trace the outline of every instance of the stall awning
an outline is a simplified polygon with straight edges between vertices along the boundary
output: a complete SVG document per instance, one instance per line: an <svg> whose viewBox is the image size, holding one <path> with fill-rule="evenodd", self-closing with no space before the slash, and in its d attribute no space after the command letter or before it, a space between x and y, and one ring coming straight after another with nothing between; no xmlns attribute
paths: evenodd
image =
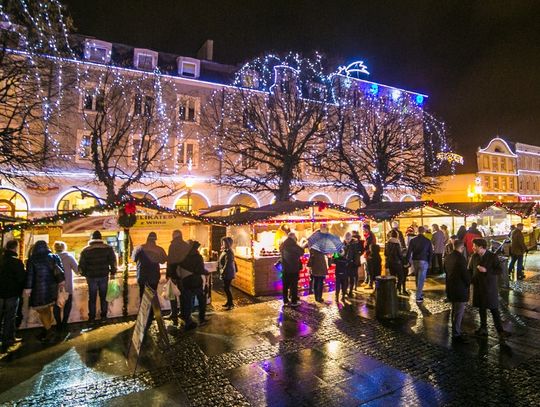
<svg viewBox="0 0 540 407"><path fill-rule="evenodd" d="M534 213L538 211L538 205L534 202L501 202L500 206L508 211L508 212L524 218L531 216Z"/></svg>
<svg viewBox="0 0 540 407"><path fill-rule="evenodd" d="M230 225L244 225L269 222L270 221L281 222L285 222L293 219L317 222L322 222L332 220L360 220L364 217L353 210L340 205L323 202L290 201L292 202L278 202L258 208L252 208L244 212L234 214L226 217L217 218L215 219Z"/></svg>
<svg viewBox="0 0 540 407"><path fill-rule="evenodd" d="M432 201L408 201L406 202L383 202L372 204L360 209L358 212L372 219L377 222L389 221L401 216L407 215L407 217L427 217L454 216L449 210L442 207L438 204Z"/></svg>
<svg viewBox="0 0 540 407"><path fill-rule="evenodd" d="M495 205L495 202L453 202L441 204L441 206L451 211L457 216L465 217L472 216L477 216L491 207Z"/></svg>

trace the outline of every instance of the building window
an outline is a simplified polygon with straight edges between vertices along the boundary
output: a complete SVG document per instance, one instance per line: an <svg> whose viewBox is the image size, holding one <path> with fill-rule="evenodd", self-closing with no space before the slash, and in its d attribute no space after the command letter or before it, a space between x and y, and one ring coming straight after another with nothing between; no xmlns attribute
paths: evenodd
<svg viewBox="0 0 540 407"><path fill-rule="evenodd" d="M85 59L96 62L101 63L109 63L111 59L112 44L110 43L98 40L86 40L84 48L84 55Z"/></svg>
<svg viewBox="0 0 540 407"><path fill-rule="evenodd" d="M151 116L154 103L154 98L150 96L141 96L140 94L136 94L134 101L134 115L140 115Z"/></svg>
<svg viewBox="0 0 540 407"><path fill-rule="evenodd" d="M181 98L179 105L179 119L182 121L194 122L197 121L198 105L198 100L194 98Z"/></svg>
<svg viewBox="0 0 540 407"><path fill-rule="evenodd" d="M181 73L183 76L192 77L196 77L197 66L195 63L189 62L182 62L182 68Z"/></svg>
<svg viewBox="0 0 540 407"><path fill-rule="evenodd" d="M186 165L191 164L193 168L197 168L198 164L198 145L196 141L188 141L179 144L178 148L177 159L177 163L181 165Z"/></svg>
<svg viewBox="0 0 540 407"><path fill-rule="evenodd" d="M148 139L141 140L140 138L134 137L133 139L131 151L131 162L141 162L148 161L151 157L152 153L150 145Z"/></svg>
<svg viewBox="0 0 540 407"><path fill-rule="evenodd" d="M80 137L79 147L78 152L78 158L82 160L90 160L91 156L91 134L82 134Z"/></svg>
<svg viewBox="0 0 540 407"><path fill-rule="evenodd" d="M152 55L142 53L138 53L138 61L137 66L139 69L148 70L153 70L154 68L154 59Z"/></svg>
<svg viewBox="0 0 540 407"><path fill-rule="evenodd" d="M511 177L509 179L509 189L510 191L514 191L514 179L515 178Z"/></svg>
<svg viewBox="0 0 540 407"><path fill-rule="evenodd" d="M488 176L484 176L484 188L487 190L491 189L490 188L490 177Z"/></svg>
<svg viewBox="0 0 540 407"><path fill-rule="evenodd" d="M501 190L503 191L507 191L507 179L506 177L502 177L501 180Z"/></svg>
<svg viewBox="0 0 540 407"><path fill-rule="evenodd" d="M82 101L82 108L87 111L103 112L104 108L104 96L102 91L98 91L90 89L86 89Z"/></svg>
<svg viewBox="0 0 540 407"><path fill-rule="evenodd" d="M314 100L324 100L326 95L325 88L323 85L316 83L312 83L310 86L310 98Z"/></svg>
<svg viewBox="0 0 540 407"><path fill-rule="evenodd" d="M248 88L254 89L258 89L259 87L259 76L257 72L255 71L248 71L242 74L242 86Z"/></svg>
<svg viewBox="0 0 540 407"><path fill-rule="evenodd" d="M505 157L501 157L500 160L500 165L501 171L506 172L506 159Z"/></svg>
<svg viewBox="0 0 540 407"><path fill-rule="evenodd" d="M256 169L256 161L253 156L255 152L251 149L245 149L246 153L242 154L241 161L242 168L249 169Z"/></svg>
<svg viewBox="0 0 540 407"><path fill-rule="evenodd" d="M493 189L496 191L500 190L499 189L499 177L494 177L493 180Z"/></svg>
<svg viewBox="0 0 540 407"><path fill-rule="evenodd" d="M494 156L492 158L492 171L498 171L498 157Z"/></svg>
<svg viewBox="0 0 540 407"><path fill-rule="evenodd" d="M488 170L489 170L489 158L488 156L484 156L483 159L483 169Z"/></svg>

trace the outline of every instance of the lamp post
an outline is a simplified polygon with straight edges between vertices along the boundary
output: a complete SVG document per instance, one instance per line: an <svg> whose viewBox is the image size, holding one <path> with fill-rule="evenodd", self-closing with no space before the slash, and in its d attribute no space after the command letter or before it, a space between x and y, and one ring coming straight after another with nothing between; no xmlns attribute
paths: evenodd
<svg viewBox="0 0 540 407"><path fill-rule="evenodd" d="M191 212L191 199L192 189L194 185L194 179L193 179L190 174L185 180L185 185L187 189L187 211L190 212Z"/></svg>

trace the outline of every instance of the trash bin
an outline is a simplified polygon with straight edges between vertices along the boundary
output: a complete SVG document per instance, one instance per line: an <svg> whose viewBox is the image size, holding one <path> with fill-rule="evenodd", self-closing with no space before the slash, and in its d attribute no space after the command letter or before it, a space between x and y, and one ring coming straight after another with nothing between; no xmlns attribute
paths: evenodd
<svg viewBox="0 0 540 407"><path fill-rule="evenodd" d="M397 278L394 276L378 276L376 279L376 317L382 319L387 319L396 318L398 309L397 304L397 295L396 288Z"/></svg>

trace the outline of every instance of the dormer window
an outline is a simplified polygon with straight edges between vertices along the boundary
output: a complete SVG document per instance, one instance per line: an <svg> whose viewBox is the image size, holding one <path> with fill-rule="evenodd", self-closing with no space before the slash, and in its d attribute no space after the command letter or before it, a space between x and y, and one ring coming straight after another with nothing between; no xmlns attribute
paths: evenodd
<svg viewBox="0 0 540 407"><path fill-rule="evenodd" d="M147 49L142 49L134 48L134 66L138 69L149 71L152 71L157 67L158 53Z"/></svg>
<svg viewBox="0 0 540 407"><path fill-rule="evenodd" d="M178 72L180 76L191 78L198 78L200 75L200 61L197 59L184 57L180 57L177 59L178 67Z"/></svg>
<svg viewBox="0 0 540 407"><path fill-rule="evenodd" d="M310 97L311 99L320 101L325 99L326 95L326 93L324 85L317 83L312 83L311 82L309 91Z"/></svg>
<svg viewBox="0 0 540 407"><path fill-rule="evenodd" d="M252 70L249 70L242 74L242 86L248 88L254 89L258 89L259 87L259 76L257 72Z"/></svg>
<svg viewBox="0 0 540 407"><path fill-rule="evenodd" d="M86 40L85 45L84 57L87 60L100 63L109 63L111 59L112 48L112 44L108 42L97 40Z"/></svg>

